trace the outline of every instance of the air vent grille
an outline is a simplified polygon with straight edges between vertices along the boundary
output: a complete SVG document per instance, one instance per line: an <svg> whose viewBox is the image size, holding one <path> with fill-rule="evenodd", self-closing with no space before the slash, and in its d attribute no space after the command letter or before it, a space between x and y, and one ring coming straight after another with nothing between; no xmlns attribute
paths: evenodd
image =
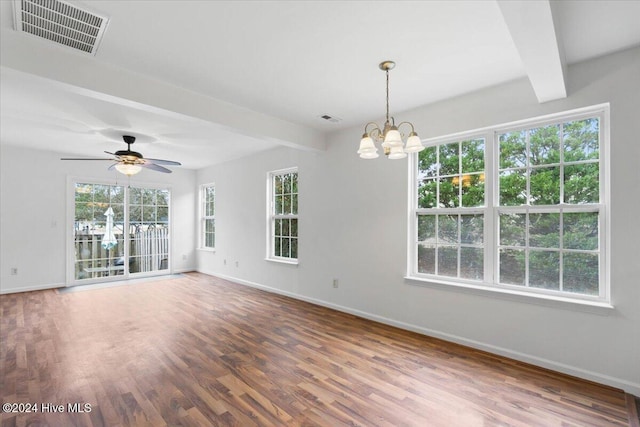
<svg viewBox="0 0 640 427"><path fill-rule="evenodd" d="M58 0L14 0L16 29L90 54L95 54L97 48L104 32L108 19Z"/></svg>
<svg viewBox="0 0 640 427"><path fill-rule="evenodd" d="M331 116L326 114L324 115L318 116L319 118L327 121L333 123L338 123L342 121L343 120L337 117L333 116Z"/></svg>

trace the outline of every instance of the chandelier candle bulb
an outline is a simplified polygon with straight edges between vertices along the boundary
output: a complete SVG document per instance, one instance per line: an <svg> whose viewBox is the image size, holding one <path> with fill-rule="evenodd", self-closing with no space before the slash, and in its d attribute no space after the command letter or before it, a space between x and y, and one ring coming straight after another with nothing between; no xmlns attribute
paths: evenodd
<svg viewBox="0 0 640 427"><path fill-rule="evenodd" d="M401 159L407 157L407 153L412 153L422 151L424 147L414 128L413 124L409 122L402 122L396 126L394 118L389 116L389 71L395 67L395 62L391 61L384 61L379 64L379 68L386 72L386 121L382 128L373 122L367 123L357 153L364 159L373 159L379 157L377 148L374 142L381 142L384 154L390 159ZM411 129L405 146L399 128L407 124Z"/></svg>

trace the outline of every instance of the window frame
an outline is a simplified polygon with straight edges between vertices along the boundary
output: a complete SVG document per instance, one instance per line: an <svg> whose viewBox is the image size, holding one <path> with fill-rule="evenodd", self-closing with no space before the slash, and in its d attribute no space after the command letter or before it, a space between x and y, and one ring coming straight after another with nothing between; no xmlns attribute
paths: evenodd
<svg viewBox="0 0 640 427"><path fill-rule="evenodd" d="M216 234L215 227L215 206L216 202L215 183L210 183L201 184L199 194L199 214L200 218L199 225L199 242L198 249L205 251L215 252L216 248L215 238ZM214 220L214 229L213 233L214 237L214 242L213 246L206 246L206 224L207 220ZM206 215L207 195L207 188L213 188L214 192L214 197L213 201L214 207L214 215Z"/></svg>
<svg viewBox="0 0 640 427"><path fill-rule="evenodd" d="M267 213L266 260L285 264L298 265L299 261L299 174L298 167L292 167L271 171L267 173ZM276 195L274 190L275 186L275 178L278 176L288 175L289 174L296 174L297 188L295 193L287 193L292 195L296 195L297 204L296 209L296 213L278 214L275 211L275 199ZM296 254L296 258L280 256L275 255L275 224L276 220L290 220L294 218L297 222L296 237L295 235L297 249Z"/></svg>
<svg viewBox="0 0 640 427"><path fill-rule="evenodd" d="M418 273L418 217L421 212L428 211L432 214L445 214L450 212L465 214L458 211L466 208L418 208L418 153L410 155L409 180L407 259L407 270L406 279L417 284L450 285L478 290L482 293L486 291L536 298L583 304L611 308L610 275L610 226L609 222L610 198L609 155L609 128L610 124L609 103L592 106L484 128L429 139L422 142L427 147L485 137L485 207L475 208L484 211L484 280L478 281L422 273ZM530 204L515 206L499 206L499 199L499 135L509 131L518 131L582 120L589 118L599 118L599 203L574 204L564 203L562 192L559 204L538 206ZM512 285L497 283L500 269L499 253L500 213L520 210L533 213L542 212L599 212L599 242L597 251L599 264L598 295L591 295L517 285ZM565 162L561 156L560 165L561 180ZM527 167L527 178L531 169Z"/></svg>

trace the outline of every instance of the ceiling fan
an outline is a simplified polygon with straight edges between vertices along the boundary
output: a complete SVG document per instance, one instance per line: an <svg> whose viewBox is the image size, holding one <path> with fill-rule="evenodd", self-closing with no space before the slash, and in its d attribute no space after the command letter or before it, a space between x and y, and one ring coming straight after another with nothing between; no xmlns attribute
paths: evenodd
<svg viewBox="0 0 640 427"><path fill-rule="evenodd" d="M137 174L143 168L165 173L170 173L173 171L161 165L174 166L180 166L181 163L174 161L158 159L144 158L142 154L131 150L130 146L136 141L135 136L123 135L123 139L127 146L127 150L120 150L113 153L106 151L104 152L111 155L115 158L61 158L61 160L106 160L116 162L107 169L111 170L115 169L121 173L129 176Z"/></svg>

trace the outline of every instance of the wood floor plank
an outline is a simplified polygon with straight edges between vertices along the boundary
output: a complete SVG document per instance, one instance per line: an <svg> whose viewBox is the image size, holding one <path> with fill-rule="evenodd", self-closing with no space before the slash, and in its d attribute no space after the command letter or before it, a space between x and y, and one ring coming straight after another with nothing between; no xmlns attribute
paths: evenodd
<svg viewBox="0 0 640 427"><path fill-rule="evenodd" d="M480 351L370 321L278 295L271 294L196 272L174 278L78 292L40 291L0 296L0 400L4 403L90 403L91 413L74 413L0 414L2 426L267 426L385 426L519 426L628 426L629 398L622 391Z"/></svg>

